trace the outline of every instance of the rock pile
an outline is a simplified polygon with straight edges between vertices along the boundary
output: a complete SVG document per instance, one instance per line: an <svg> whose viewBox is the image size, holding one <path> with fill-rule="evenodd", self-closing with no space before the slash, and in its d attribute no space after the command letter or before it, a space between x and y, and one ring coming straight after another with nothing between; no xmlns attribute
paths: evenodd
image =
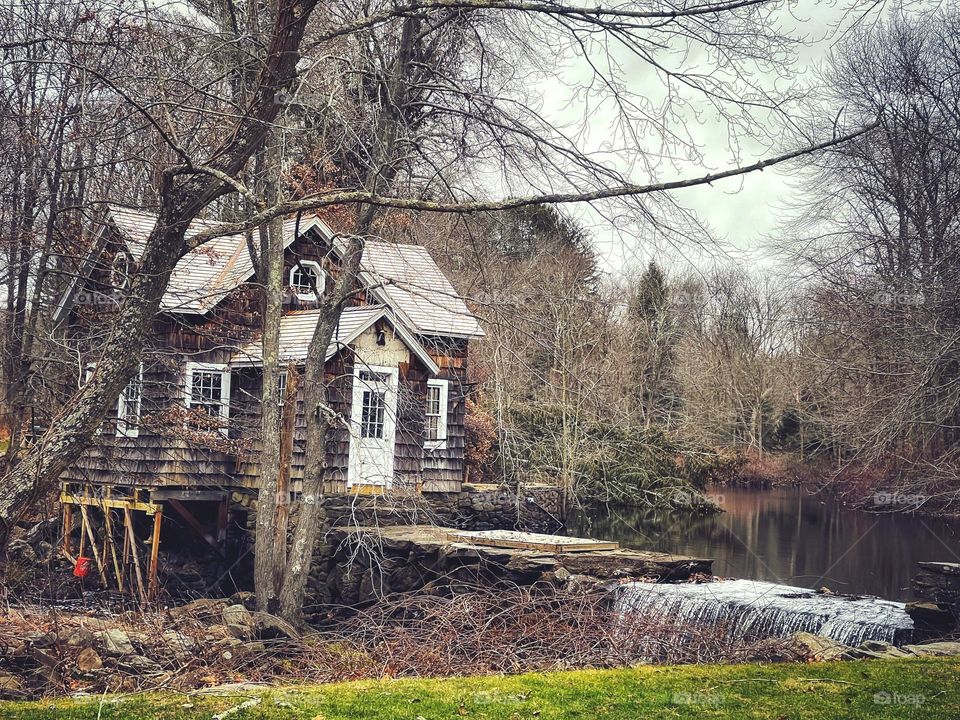
<svg viewBox="0 0 960 720"><path fill-rule="evenodd" d="M12 613L0 623L0 699L15 699L42 694L61 694L86 687L116 691L131 691L181 678L187 684L196 684L190 674L203 671L213 676L242 665L245 659L299 637L299 632L280 618L252 610L250 593L242 593L227 599L202 599L158 613L126 613L113 617L46 613L34 616Z"/></svg>

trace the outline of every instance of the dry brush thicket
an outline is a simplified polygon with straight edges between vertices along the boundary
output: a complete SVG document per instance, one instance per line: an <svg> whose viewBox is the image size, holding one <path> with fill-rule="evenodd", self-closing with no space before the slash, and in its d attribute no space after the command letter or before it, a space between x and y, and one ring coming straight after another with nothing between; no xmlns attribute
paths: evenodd
<svg viewBox="0 0 960 720"><path fill-rule="evenodd" d="M394 598L303 635L276 618L221 601L204 599L169 611L140 612L94 617L43 609L10 609L0 621L0 697L50 697L78 691L95 693L158 690L186 691L233 682L271 683L320 682L398 677L445 677L593 667L620 667L640 662L672 663L797 660L803 655L785 641L755 640L729 641L721 628L690 628L665 620L653 621L614 612L602 592L569 593L542 588L476 589L448 597L425 595Z"/></svg>

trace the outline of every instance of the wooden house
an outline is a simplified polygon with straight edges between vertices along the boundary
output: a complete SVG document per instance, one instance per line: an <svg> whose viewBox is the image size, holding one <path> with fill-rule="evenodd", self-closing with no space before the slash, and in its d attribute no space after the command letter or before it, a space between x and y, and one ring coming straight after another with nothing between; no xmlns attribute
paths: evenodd
<svg viewBox="0 0 960 720"><path fill-rule="evenodd" d="M170 506L208 540L222 538L230 496L238 491L257 493L260 419L262 300L251 255L259 245L256 232L218 238L187 254L175 268L139 368L88 449L64 475L64 504L145 511L155 516ZM386 493L396 489L424 493L459 492L464 476L464 420L470 342L484 334L478 322L426 250L419 246L373 241L366 244L356 291L342 314L325 359L330 404L339 418L327 441L326 493ZM140 211L112 207L96 236L93 252L58 307L85 376L97 371L99 322L109 315L131 269L135 266L156 218ZM302 367L318 318L317 293L328 292L338 272L342 247L329 227L316 218L284 222L284 313L280 329L280 355L284 367ZM291 492L297 493L302 475L304 418L298 401L289 474ZM206 227L198 220L187 235Z"/></svg>

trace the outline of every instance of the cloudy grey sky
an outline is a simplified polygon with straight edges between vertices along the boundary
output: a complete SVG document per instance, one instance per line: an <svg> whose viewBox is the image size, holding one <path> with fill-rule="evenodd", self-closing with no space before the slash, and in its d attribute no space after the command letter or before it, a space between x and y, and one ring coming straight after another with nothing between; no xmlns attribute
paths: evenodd
<svg viewBox="0 0 960 720"><path fill-rule="evenodd" d="M716 240L700 248L692 244L676 246L640 234L629 222L604 216L600 210L585 205L566 208L590 229L605 269L614 274L631 265L644 264L653 257L665 262L692 263L701 266L733 257L761 268L773 262L767 251L769 238L777 236L782 222L802 198L802 188L790 169L783 166L709 185L676 191L673 197L680 204L694 211ZM790 65L758 76L764 84L783 86L790 79L806 88L815 83L816 69L825 59L830 48L856 18L847 11L864 8L845 1L802 0L782 7L775 19L790 35L803 38ZM729 141L727 122L706 111L686 128L696 139L703 153L703 159L663 165L657 171L661 180L693 177L740 164L746 164L801 145L778 135L776 123L770 123L771 137L754 137L741 132L736 149ZM543 90L543 116L562 125L583 123L584 105L573 99L577 83L590 74L581 61L573 61L558 70L559 85L546 80ZM607 134L609 118L595 112L588 119L587 144L598 143ZM640 69L630 90L641 95L649 85L649 74ZM889 9L874 5L871 16L878 17ZM631 175L631 180L643 182L648 178Z"/></svg>

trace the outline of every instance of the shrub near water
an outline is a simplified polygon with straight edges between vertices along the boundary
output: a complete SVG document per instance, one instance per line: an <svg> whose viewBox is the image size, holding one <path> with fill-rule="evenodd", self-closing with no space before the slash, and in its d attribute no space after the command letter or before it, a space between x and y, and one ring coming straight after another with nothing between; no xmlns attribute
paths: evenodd
<svg viewBox="0 0 960 720"><path fill-rule="evenodd" d="M514 409L509 413L501 442L497 446L498 462L509 479L553 483L566 478L570 480L576 497L582 501L633 503L644 505L661 505L709 510L713 506L700 495L708 483L725 481L736 474L742 462L740 457L671 438L660 430L572 417L558 405L534 404Z"/></svg>

